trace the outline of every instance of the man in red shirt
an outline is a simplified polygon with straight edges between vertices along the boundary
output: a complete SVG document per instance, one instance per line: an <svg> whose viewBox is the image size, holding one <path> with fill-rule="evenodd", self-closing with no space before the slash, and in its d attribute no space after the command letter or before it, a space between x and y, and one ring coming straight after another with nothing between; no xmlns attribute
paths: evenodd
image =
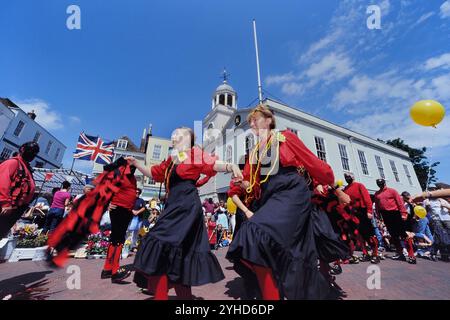
<svg viewBox="0 0 450 320"><path fill-rule="evenodd" d="M0 165L0 239L7 236L10 230L22 215L33 198L35 189L35 182L33 178L30 162L36 157L39 152L39 145L34 142L27 142L20 147L18 155L2 162Z"/></svg>
<svg viewBox="0 0 450 320"><path fill-rule="evenodd" d="M375 264L379 263L380 259L378 255L378 241L375 235L375 231L371 221L373 212L372 207L372 203L369 192L363 184L358 182L354 181L354 175L351 173L345 173L344 175L345 179L348 184L344 189L345 193L350 196L351 202L349 205L359 220L357 239L363 252L362 261L370 261ZM366 246L366 241L370 244L372 251L372 257L369 256Z"/></svg>
<svg viewBox="0 0 450 320"><path fill-rule="evenodd" d="M416 259L414 255L412 238L408 238L405 228L405 222L407 219L408 214L404 206L403 201L399 194L396 190L387 187L384 179L377 179L376 182L380 189L375 194L375 203L377 212L379 212L383 218L385 224L391 237L392 241L396 248L397 254L391 258L394 260L406 260L412 264L416 264ZM408 259L405 258L403 254L403 249L401 245L401 240L405 240L408 253Z"/></svg>
<svg viewBox="0 0 450 320"><path fill-rule="evenodd" d="M132 273L124 268L119 268L119 264L122 250L124 244L128 226L134 215L133 216L132 210L135 204L137 197L137 183L134 175L135 167L128 166L125 172L125 176L118 192L115 193L111 200L109 209L111 224L110 244L109 245L105 262L101 275L101 279L111 278L112 283L120 283Z"/></svg>

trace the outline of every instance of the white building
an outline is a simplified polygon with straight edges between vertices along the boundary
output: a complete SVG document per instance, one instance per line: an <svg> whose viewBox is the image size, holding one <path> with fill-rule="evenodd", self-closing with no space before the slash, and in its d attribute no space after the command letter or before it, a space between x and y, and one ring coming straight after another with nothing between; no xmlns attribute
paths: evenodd
<svg viewBox="0 0 450 320"><path fill-rule="evenodd" d="M270 99L265 99L263 103L269 107L275 113L277 129L282 130L288 129L296 133L309 149L332 167L336 180L340 179L344 180L344 172L351 172L355 174L356 180L364 184L372 194L377 190L376 179L381 177L386 179L388 186L393 188L400 192L405 191L415 194L420 192L421 188L412 164L406 152L371 138L316 117L292 107ZM254 146L255 139L246 120L248 115L252 108L242 109L237 109L237 93L225 80L213 93L212 108L203 121L204 139L205 149L218 155L220 159L236 163ZM230 174L224 174L220 173L199 190L202 199L211 197L224 199L229 186Z"/></svg>
<svg viewBox="0 0 450 320"><path fill-rule="evenodd" d="M37 115L33 112L27 113L7 98L0 98L0 161L9 158L14 152L18 151L19 147L25 142L34 141L38 143L40 147L40 151L38 155L31 164L33 167L53 169L62 167L62 160L66 149L65 145L35 121Z"/></svg>

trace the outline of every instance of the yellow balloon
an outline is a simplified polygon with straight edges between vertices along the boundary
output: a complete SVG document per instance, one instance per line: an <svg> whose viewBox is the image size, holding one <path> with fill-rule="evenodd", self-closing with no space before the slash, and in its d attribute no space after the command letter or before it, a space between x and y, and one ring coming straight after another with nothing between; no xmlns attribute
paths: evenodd
<svg viewBox="0 0 450 320"><path fill-rule="evenodd" d="M231 214L235 214L237 209L237 207L235 203L234 202L230 196L227 200L227 211Z"/></svg>
<svg viewBox="0 0 450 320"><path fill-rule="evenodd" d="M343 186L343 181L339 179L339 180L336 181L336 186L341 187Z"/></svg>
<svg viewBox="0 0 450 320"><path fill-rule="evenodd" d="M434 127L440 123L443 119L445 115L445 109L439 102L432 100L422 100L417 102L411 107L410 111L410 115L414 122L420 125L425 126L432 126Z"/></svg>
<svg viewBox="0 0 450 320"><path fill-rule="evenodd" d="M422 219L426 217L427 212L425 208L421 206L415 206L414 208L414 212L418 217Z"/></svg>

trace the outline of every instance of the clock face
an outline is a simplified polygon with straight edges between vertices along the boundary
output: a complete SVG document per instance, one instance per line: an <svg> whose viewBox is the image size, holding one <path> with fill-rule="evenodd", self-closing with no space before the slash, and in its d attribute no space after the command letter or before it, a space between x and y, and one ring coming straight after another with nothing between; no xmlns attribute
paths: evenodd
<svg viewBox="0 0 450 320"><path fill-rule="evenodd" d="M236 126L240 124L241 122L241 116L239 115L238 114L235 118L235 124Z"/></svg>

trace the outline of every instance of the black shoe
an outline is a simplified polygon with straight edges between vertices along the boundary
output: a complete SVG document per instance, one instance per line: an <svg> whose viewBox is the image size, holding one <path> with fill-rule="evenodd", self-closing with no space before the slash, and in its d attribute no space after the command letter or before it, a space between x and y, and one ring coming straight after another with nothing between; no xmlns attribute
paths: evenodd
<svg viewBox="0 0 450 320"><path fill-rule="evenodd" d="M359 264L360 261L359 261L358 257L354 256L352 256L349 261L350 264Z"/></svg>
<svg viewBox="0 0 450 320"><path fill-rule="evenodd" d="M411 264L417 264L416 258L414 257L408 257L407 260L408 263Z"/></svg>
<svg viewBox="0 0 450 320"><path fill-rule="evenodd" d="M369 261L373 264L379 264L381 260L380 259L378 256L375 256Z"/></svg>
<svg viewBox="0 0 450 320"><path fill-rule="evenodd" d="M430 259L435 262L438 261L437 256L435 255L430 255Z"/></svg>
<svg viewBox="0 0 450 320"><path fill-rule="evenodd" d="M113 274L111 277L111 282L114 283L122 283L122 281L131 275L131 271L129 271L123 268L120 268L117 273Z"/></svg>
<svg viewBox="0 0 450 320"><path fill-rule="evenodd" d="M342 273L342 267L339 265L334 265L330 267L330 274L334 275L338 275Z"/></svg>
<svg viewBox="0 0 450 320"><path fill-rule="evenodd" d="M101 279L106 279L111 278L112 274L112 271L110 270L102 270L101 275Z"/></svg>
<svg viewBox="0 0 450 320"><path fill-rule="evenodd" d="M371 261L371 259L370 255L366 254L363 254L360 258L359 256L359 260L362 262L366 262Z"/></svg>
<svg viewBox="0 0 450 320"><path fill-rule="evenodd" d="M402 254L397 254L391 257L392 260L406 261L406 259L404 255Z"/></svg>

